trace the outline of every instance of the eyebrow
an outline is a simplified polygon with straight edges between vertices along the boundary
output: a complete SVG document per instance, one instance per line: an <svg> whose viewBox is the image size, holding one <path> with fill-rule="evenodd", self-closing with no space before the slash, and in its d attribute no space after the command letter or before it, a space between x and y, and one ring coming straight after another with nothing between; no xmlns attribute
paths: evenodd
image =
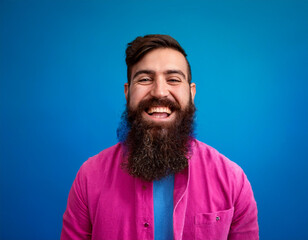
<svg viewBox="0 0 308 240"><path fill-rule="evenodd" d="M177 74L181 75L185 80L186 78L186 77L184 73L180 70L168 70L164 73L167 74Z"/></svg>
<svg viewBox="0 0 308 240"><path fill-rule="evenodd" d="M134 79L138 76L142 74L146 74L153 75L155 72L151 70L139 70L141 71L137 71L134 75L132 79Z"/></svg>
<svg viewBox="0 0 308 240"><path fill-rule="evenodd" d="M134 79L138 76L142 74L146 74L153 75L155 74L155 71L151 70L139 70L141 71L137 71L134 75L132 79ZM167 75L174 74L178 74L185 78L186 80L186 77L184 73L180 70L168 70L163 73Z"/></svg>

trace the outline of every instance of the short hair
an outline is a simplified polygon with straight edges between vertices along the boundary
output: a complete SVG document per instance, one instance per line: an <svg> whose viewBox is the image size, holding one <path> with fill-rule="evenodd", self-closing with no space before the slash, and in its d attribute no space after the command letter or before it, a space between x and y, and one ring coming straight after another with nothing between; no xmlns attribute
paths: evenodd
<svg viewBox="0 0 308 240"><path fill-rule="evenodd" d="M127 44L126 54L127 76L127 80L130 85L131 80L132 67L136 64L148 53L153 50L160 48L169 48L173 49L182 53L186 60L188 68L188 83L191 84L191 68L189 63L187 59L187 54L181 46L175 39L168 35L154 34L150 34L142 37L140 36L133 41Z"/></svg>

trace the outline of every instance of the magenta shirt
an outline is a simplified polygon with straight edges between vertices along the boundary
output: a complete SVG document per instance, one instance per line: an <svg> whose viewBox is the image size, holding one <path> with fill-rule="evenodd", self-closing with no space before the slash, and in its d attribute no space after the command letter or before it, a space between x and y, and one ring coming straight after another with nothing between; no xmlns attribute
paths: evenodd
<svg viewBox="0 0 308 240"><path fill-rule="evenodd" d="M251 186L246 176L240 167L204 143L194 140L192 144L193 155L189 161L189 167L174 176L174 198L173 225L174 239L231 240L252 240L259 239L259 231L257 219L257 209ZM130 239L154 240L153 184L131 176L120 168L123 154L123 146L118 143L86 161L80 169L70 191L66 210L63 217L63 226L61 236L61 240L76 239L110 240L114 239L121 240Z"/></svg>

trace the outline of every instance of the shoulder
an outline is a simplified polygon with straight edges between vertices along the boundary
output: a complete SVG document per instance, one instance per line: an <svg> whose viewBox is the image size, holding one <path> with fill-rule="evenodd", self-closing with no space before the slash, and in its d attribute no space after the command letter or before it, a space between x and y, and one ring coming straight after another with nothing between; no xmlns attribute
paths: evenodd
<svg viewBox="0 0 308 240"><path fill-rule="evenodd" d="M234 208L233 219L229 236L230 239L237 239L240 234L244 237L240 239L258 239L257 208L252 189L247 177L241 167L210 146L195 139L192 144L192 155L190 163L190 177L193 183L192 185L198 186L198 193L202 191L206 192L205 196L209 196L216 209L225 209ZM198 197L203 196L200 193ZM203 188L199 186L207 186Z"/></svg>
<svg viewBox="0 0 308 240"><path fill-rule="evenodd" d="M213 187L222 188L226 191L231 191L234 193L233 200L235 200L235 196L239 194L243 189L250 189L250 184L244 172L240 166L234 162L230 160L225 156L212 147L202 142L195 140L192 147L192 156L190 160L190 166L191 178L198 180L202 179L205 181L210 182Z"/></svg>
<svg viewBox="0 0 308 240"><path fill-rule="evenodd" d="M206 165L208 169L210 166L218 168L227 170L234 173L234 174L238 174L243 172L242 168L237 164L229 159L221 153L214 148L202 142L195 139L192 144L192 159L199 165Z"/></svg>
<svg viewBox="0 0 308 240"><path fill-rule="evenodd" d="M79 173L79 174L89 176L95 177L96 175L99 176L108 169L117 165L120 165L121 160L123 156L123 148L122 144L118 143L117 144L110 147L101 151L101 152L91 157L86 161L84 162L80 168Z"/></svg>

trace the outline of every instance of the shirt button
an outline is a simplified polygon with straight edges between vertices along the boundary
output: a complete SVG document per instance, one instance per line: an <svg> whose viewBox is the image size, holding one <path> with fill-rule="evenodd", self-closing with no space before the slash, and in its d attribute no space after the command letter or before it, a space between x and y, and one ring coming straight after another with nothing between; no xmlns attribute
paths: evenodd
<svg viewBox="0 0 308 240"><path fill-rule="evenodd" d="M220 217L218 216L216 216L216 221L219 221L220 219Z"/></svg>
<svg viewBox="0 0 308 240"><path fill-rule="evenodd" d="M149 227L149 223L145 222L147 223L144 223L144 227L147 227L145 228Z"/></svg>

